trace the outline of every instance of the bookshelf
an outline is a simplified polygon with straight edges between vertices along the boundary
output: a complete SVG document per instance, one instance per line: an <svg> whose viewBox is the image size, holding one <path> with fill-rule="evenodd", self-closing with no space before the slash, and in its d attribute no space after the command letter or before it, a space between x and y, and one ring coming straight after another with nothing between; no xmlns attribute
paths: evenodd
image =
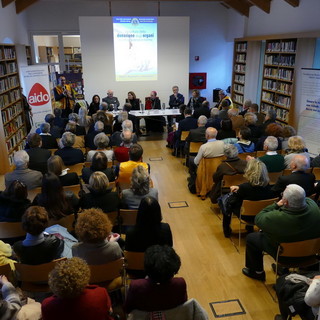
<svg viewBox="0 0 320 320"><path fill-rule="evenodd" d="M67 67L67 71L80 72L81 74L82 70L82 64L81 47L64 47L65 62Z"/></svg>
<svg viewBox="0 0 320 320"><path fill-rule="evenodd" d="M24 148L25 138L27 134L23 106L21 96L21 92L16 53L16 49L14 45L0 44L0 106L1 110L0 129L0 174L3 174L13 169L13 152Z"/></svg>
<svg viewBox="0 0 320 320"><path fill-rule="evenodd" d="M247 48L247 41L235 41L234 46L234 61L233 65L232 88L232 93L231 97L234 104L236 106L239 108L242 107L244 100L245 77L246 70Z"/></svg>
<svg viewBox="0 0 320 320"><path fill-rule="evenodd" d="M278 39L276 40L270 40L266 41L266 47L264 57L264 65L262 85L261 96L261 112L264 113L271 109L275 110L277 114L277 121L283 124L289 124L289 112L293 104L293 91L296 54L297 39Z"/></svg>

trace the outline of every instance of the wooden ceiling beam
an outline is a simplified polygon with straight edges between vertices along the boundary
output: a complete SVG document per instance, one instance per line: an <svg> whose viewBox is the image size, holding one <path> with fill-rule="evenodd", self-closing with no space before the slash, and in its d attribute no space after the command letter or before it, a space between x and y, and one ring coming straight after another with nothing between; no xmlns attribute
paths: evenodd
<svg viewBox="0 0 320 320"><path fill-rule="evenodd" d="M245 17L249 17L249 14L250 6L246 3L240 0L224 0L224 3L229 7L234 9L240 13L241 14L247 16Z"/></svg>
<svg viewBox="0 0 320 320"><path fill-rule="evenodd" d="M16 13L18 14L20 13L27 8L39 0L15 0L16 8Z"/></svg>
<svg viewBox="0 0 320 320"><path fill-rule="evenodd" d="M299 5L299 0L283 0L285 1L290 4L290 5L294 7L298 7Z"/></svg>
<svg viewBox="0 0 320 320"><path fill-rule="evenodd" d="M249 2L258 7L262 10L266 12L266 13L270 13L270 0L249 0Z"/></svg>
<svg viewBox="0 0 320 320"><path fill-rule="evenodd" d="M3 8L10 4L11 3L15 1L13 0L1 0L2 6Z"/></svg>

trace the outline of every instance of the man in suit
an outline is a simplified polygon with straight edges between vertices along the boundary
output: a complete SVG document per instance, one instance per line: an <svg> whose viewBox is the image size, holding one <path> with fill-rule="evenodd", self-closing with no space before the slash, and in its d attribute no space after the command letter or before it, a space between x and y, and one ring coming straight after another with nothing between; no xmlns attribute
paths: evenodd
<svg viewBox="0 0 320 320"><path fill-rule="evenodd" d="M108 110L111 111L115 110L116 112L118 109L120 104L117 97L114 97L114 93L112 89L111 91L110 88L107 92L107 97L104 97L102 100L102 102L104 102L108 104Z"/></svg>
<svg viewBox="0 0 320 320"><path fill-rule="evenodd" d="M245 102L244 102L242 111L238 114L242 116L243 116L248 112L250 107L251 107L252 103L251 100L245 100Z"/></svg>
<svg viewBox="0 0 320 320"><path fill-rule="evenodd" d="M249 112L254 113L256 115L257 119L256 125L260 126L261 125L262 125L265 119L265 115L261 113L260 113L258 109L259 109L258 105L255 103L251 104L251 105L249 109Z"/></svg>
<svg viewBox="0 0 320 320"><path fill-rule="evenodd" d="M29 160L29 156L27 152L23 150L21 150L14 153L14 158L15 170L6 174L5 175L5 183L6 189L14 180L18 180L26 185L29 190L42 186L42 173L38 171L29 169L28 166Z"/></svg>
<svg viewBox="0 0 320 320"><path fill-rule="evenodd" d="M184 102L185 100L183 95L179 93L179 87L177 86L173 86L172 89L173 93L169 98L169 108L172 109L179 109L180 105L184 104ZM167 116L168 120L168 127L169 129L172 125L172 116Z"/></svg>
<svg viewBox="0 0 320 320"><path fill-rule="evenodd" d="M29 157L29 169L40 171L44 174L45 173L47 172L47 161L51 156L51 151L46 149L42 149L41 147L42 141L40 135L36 133L30 133L27 138L27 143L29 147L30 148L25 151L28 153Z"/></svg>
<svg viewBox="0 0 320 320"><path fill-rule="evenodd" d="M53 137L50 133L50 125L47 123L42 123L40 126L40 134L42 142L42 148L47 149L54 149L58 148L57 142L55 137Z"/></svg>
<svg viewBox="0 0 320 320"><path fill-rule="evenodd" d="M223 100L221 103L221 111L219 113L219 118L222 120L229 120L228 111L230 108L229 103L228 105L228 100Z"/></svg>
<svg viewBox="0 0 320 320"><path fill-rule="evenodd" d="M242 115L239 115L239 113L238 109L233 108L228 110L228 116L229 118L232 122L232 129L236 131L237 132L245 125L245 121Z"/></svg>
<svg viewBox="0 0 320 320"><path fill-rule="evenodd" d="M62 110L59 108L55 108L54 111L54 116L53 125L56 126L60 127L63 131L68 121L68 119L67 118L63 118L61 117L62 113Z"/></svg>
<svg viewBox="0 0 320 320"><path fill-rule="evenodd" d="M284 191L287 185L292 184L297 184L301 186L305 191L306 195L309 196L315 193L315 178L314 174L310 173L306 173L306 170L309 166L309 162L306 156L297 154L292 160L290 164L290 168L292 171L291 175L284 176L280 176L277 181L275 185L273 186L272 190L279 195Z"/></svg>
<svg viewBox="0 0 320 320"><path fill-rule="evenodd" d="M53 114L47 114L45 117L45 122L49 124L50 125L50 129L49 133L55 138L61 138L63 131L64 130L60 127L56 125L54 125L54 120L55 118ZM37 128L36 131L36 133L40 134L41 132L40 128ZM59 110L61 110L60 108Z"/></svg>
<svg viewBox="0 0 320 320"><path fill-rule="evenodd" d="M281 200L263 209L255 218L255 225L263 231L251 233L247 236L246 245L246 253L245 268L242 269L243 274L253 279L265 281L265 274L263 266L263 252L269 253L272 257L276 257L278 244L285 242L293 242L306 240L320 237L320 211L316 203L312 200L306 197L305 191L298 184L289 184L285 189Z"/></svg>
<svg viewBox="0 0 320 320"><path fill-rule="evenodd" d="M104 123L101 121L97 121L94 125L94 131L93 131L89 133L85 136L85 147L90 148L90 150L96 150L97 148L94 143L94 139L96 135L102 132L103 132L104 128Z"/></svg>
<svg viewBox="0 0 320 320"><path fill-rule="evenodd" d="M194 110L193 117L197 119L202 115L203 115L207 118L211 117L210 116L210 106L209 101L205 100L207 101L202 102L202 105L198 108Z"/></svg>
<svg viewBox="0 0 320 320"><path fill-rule="evenodd" d="M261 129L262 135L266 135L266 133L265 131L268 125L272 123L275 123L276 121L277 116L275 110L271 109L266 113L265 119L261 127Z"/></svg>
<svg viewBox="0 0 320 320"><path fill-rule="evenodd" d="M219 117L219 109L215 107L210 110L210 117L207 122L206 127L206 128L211 127L216 128L218 130L222 129L221 128L221 119Z"/></svg>
<svg viewBox="0 0 320 320"><path fill-rule="evenodd" d="M121 128L122 126L122 132L118 131L114 132L111 137L110 141L110 145L113 146L120 146L123 141L122 140L123 136L122 134L123 132L128 130L131 131L132 135L132 143L137 143L138 139L136 134L133 133L133 122L130 120L124 120L122 123Z"/></svg>

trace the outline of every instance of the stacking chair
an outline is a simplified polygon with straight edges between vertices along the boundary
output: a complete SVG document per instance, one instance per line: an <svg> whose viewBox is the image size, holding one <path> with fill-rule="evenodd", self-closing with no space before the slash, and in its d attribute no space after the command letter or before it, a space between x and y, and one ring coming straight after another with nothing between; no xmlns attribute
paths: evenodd
<svg viewBox="0 0 320 320"><path fill-rule="evenodd" d="M243 174L235 174L233 175L224 175L221 184L221 194L229 193L231 185L232 186L237 186L247 181L243 176Z"/></svg>
<svg viewBox="0 0 320 320"><path fill-rule="evenodd" d="M58 220L56 220L50 219L48 225L49 226L51 226L57 224L62 225L60 226L64 227L69 231L67 232L72 232L74 229L75 224L76 220L76 219L74 214L70 214Z"/></svg>
<svg viewBox="0 0 320 320"><path fill-rule="evenodd" d="M25 236L26 235L26 231L22 229L22 223L20 222L0 222L0 239L5 241L6 243L6 239L10 239L21 238Z"/></svg>
<svg viewBox="0 0 320 320"><path fill-rule="evenodd" d="M28 188L28 199L32 202L36 196L36 195L41 193L41 187L39 187L29 190Z"/></svg>
<svg viewBox="0 0 320 320"><path fill-rule="evenodd" d="M51 153L53 156L54 154L58 149L48 149Z"/></svg>
<svg viewBox="0 0 320 320"><path fill-rule="evenodd" d="M197 154L200 148L203 143L204 142L190 142L189 149L189 154Z"/></svg>
<svg viewBox="0 0 320 320"><path fill-rule="evenodd" d="M84 163L78 163L70 166L68 166L70 174L72 172L74 172L78 174L78 176L82 176L82 170L84 166Z"/></svg>
<svg viewBox="0 0 320 320"><path fill-rule="evenodd" d="M283 175L290 175L292 172L292 170L290 169L284 169L283 171ZM308 168L306 171L306 173L311 173L312 172L312 168Z"/></svg>
<svg viewBox="0 0 320 320"><path fill-rule="evenodd" d="M15 280L13 272L11 268L10 264L4 264L6 265L1 265L0 268L0 275L2 275L6 276L8 280L12 283L15 283Z"/></svg>
<svg viewBox="0 0 320 320"><path fill-rule="evenodd" d="M92 163L93 162L87 162L89 161L85 162L84 162L83 166L84 168L91 167Z"/></svg>
<svg viewBox="0 0 320 320"><path fill-rule="evenodd" d="M119 212L117 211L114 211L110 212L106 212L107 215L113 226L115 226L119 224Z"/></svg>
<svg viewBox="0 0 320 320"><path fill-rule="evenodd" d="M120 209L119 213L120 233L122 233L123 229L123 227L132 226L136 224L136 222L138 210L122 209Z"/></svg>
<svg viewBox="0 0 320 320"><path fill-rule="evenodd" d="M318 167L314 167L312 171L312 172L315 176L316 180L319 181L320 179L320 168Z"/></svg>
<svg viewBox="0 0 320 320"><path fill-rule="evenodd" d="M270 182L269 183L270 185L274 185L277 181L279 177L283 175L283 172L281 171L279 172L269 172L268 174Z"/></svg>
<svg viewBox="0 0 320 320"><path fill-rule="evenodd" d="M256 152L248 152L244 153L239 153L238 156L240 159L245 160L246 160L247 156L257 157L256 156Z"/></svg>
<svg viewBox="0 0 320 320"><path fill-rule="evenodd" d="M76 184L78 185L63 186L63 190L65 191L69 191L74 193L78 198L79 196L79 192L80 192L82 188L81 184Z"/></svg>
<svg viewBox="0 0 320 320"><path fill-rule="evenodd" d="M181 154L182 152L182 150L184 146L184 143L182 142L185 142L187 137L188 137L189 133L189 131L182 131L181 134L180 140L179 140L177 148L176 147L175 152L177 157L179 150L180 152Z"/></svg>

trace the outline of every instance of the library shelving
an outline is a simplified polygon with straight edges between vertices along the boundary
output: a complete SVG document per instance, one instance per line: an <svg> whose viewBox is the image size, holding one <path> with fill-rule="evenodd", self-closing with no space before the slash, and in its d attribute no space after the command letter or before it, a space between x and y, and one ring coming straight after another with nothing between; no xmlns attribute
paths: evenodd
<svg viewBox="0 0 320 320"><path fill-rule="evenodd" d="M264 65L262 85L261 96L261 112L264 113L271 109L275 110L277 114L277 121L283 124L288 124L289 120L289 112L292 105L293 95L294 75L295 69L296 51L297 39L279 39L275 40L270 40L266 41L266 47L264 57Z"/></svg>
<svg viewBox="0 0 320 320"><path fill-rule="evenodd" d="M82 72L82 64L81 47L64 47L64 51L66 67L67 71L78 72Z"/></svg>
<svg viewBox="0 0 320 320"><path fill-rule="evenodd" d="M14 45L4 44L0 44L0 106L1 110L0 129L0 174L3 174L13 169L13 152L24 148L26 135L27 135L20 83L18 69L16 54L16 49Z"/></svg>
<svg viewBox="0 0 320 320"><path fill-rule="evenodd" d="M232 95L231 97L235 106L240 107L243 105L244 99L245 75L246 71L247 47L247 41L235 41L234 46L234 55L232 85Z"/></svg>

